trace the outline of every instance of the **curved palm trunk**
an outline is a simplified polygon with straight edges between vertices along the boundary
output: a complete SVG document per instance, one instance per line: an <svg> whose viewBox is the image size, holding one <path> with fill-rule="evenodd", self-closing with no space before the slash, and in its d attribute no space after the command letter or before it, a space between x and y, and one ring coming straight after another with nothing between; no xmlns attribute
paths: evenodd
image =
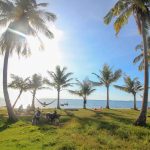
<svg viewBox="0 0 150 150"><path fill-rule="evenodd" d="M105 87L107 88L107 103L106 108L109 109L109 86Z"/></svg>
<svg viewBox="0 0 150 150"><path fill-rule="evenodd" d="M57 109L60 109L60 90L57 90L58 94L57 92L58 95L57 96L58 99L57 100Z"/></svg>
<svg viewBox="0 0 150 150"><path fill-rule="evenodd" d="M35 110L35 101L36 89L33 91L33 95L31 108L33 110Z"/></svg>
<svg viewBox="0 0 150 150"><path fill-rule="evenodd" d="M83 109L86 109L86 105L87 101L85 96L83 103Z"/></svg>
<svg viewBox="0 0 150 150"><path fill-rule="evenodd" d="M136 103L136 94L133 94L134 98L134 110L137 110Z"/></svg>
<svg viewBox="0 0 150 150"><path fill-rule="evenodd" d="M9 95L7 87L7 76L8 62L9 55L9 51L8 49L5 53L4 59L3 74L3 86L4 98L5 100L8 113L9 120L13 121L17 121L17 118L14 112L10 102Z"/></svg>
<svg viewBox="0 0 150 150"><path fill-rule="evenodd" d="M145 28L146 21L145 23L146 18L144 17L143 16L142 23L142 33L143 37L144 49L144 91L143 95L142 106L140 114L138 118L135 123L135 125L144 126L146 125L146 117L147 113L148 99L148 88L149 78L148 67L147 52L147 40Z"/></svg>
<svg viewBox="0 0 150 150"><path fill-rule="evenodd" d="M13 109L14 108L20 97L23 91L21 89L19 93L19 94L13 105Z"/></svg>

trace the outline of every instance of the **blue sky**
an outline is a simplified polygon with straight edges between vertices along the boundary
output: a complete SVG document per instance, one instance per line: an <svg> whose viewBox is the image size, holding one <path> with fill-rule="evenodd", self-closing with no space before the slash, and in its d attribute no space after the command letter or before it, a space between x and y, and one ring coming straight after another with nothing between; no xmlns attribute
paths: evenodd
<svg viewBox="0 0 150 150"><path fill-rule="evenodd" d="M67 55L64 56L65 60L64 65L75 72L75 76L83 80L87 75L91 80L96 80L94 76L90 73L94 72L98 73L98 70L101 69L104 63L107 63L115 69L122 69L124 73L133 77L139 77L140 80L143 81L143 73L138 71L137 66L132 64L134 57L139 54L134 51L136 45L141 42L141 38L138 33L134 19L131 17L127 25L122 29L118 37L115 36L115 32L113 28L113 24L108 25L104 25L103 18L111 7L115 4L116 0L100 0L81 0L83 1L75 0L77 1L71 0L68 1L64 0L52 0L50 3L49 9L56 13L58 17L56 23L57 27L63 31L65 35L63 42L62 41L61 46L63 53ZM111 99L118 99L129 100L132 98L131 95L121 92L111 87ZM99 88L95 95L91 96L92 98L101 99L105 99L105 88ZM121 78L117 83L121 85L123 84L123 80Z"/></svg>
<svg viewBox="0 0 150 150"><path fill-rule="evenodd" d="M55 13L57 15L57 19L54 25L55 39L51 41L43 38L47 44L45 51L35 51L36 42L31 40L33 48L33 55L29 58L20 58L20 59L16 56L11 57L9 61L9 75L11 73L26 77L35 73L39 73L44 76L46 76L46 70L54 70L55 65L67 66L69 71L74 72L73 77L82 80L86 77L88 77L92 80L96 81L96 78L92 74L92 72L98 73L102 66L106 63L113 67L114 70L118 69L122 69L123 73L125 73L133 77L138 77L143 83L143 72L138 72L138 65L134 65L132 62L134 58L139 53L134 51L136 45L141 42L141 38L138 33L136 25L133 18L131 17L128 23L121 31L117 38L115 35L115 32L113 28L113 22L109 25L104 25L103 18L110 9L115 4L116 0L81 0L83 1L75 0L37 0L40 2L49 2L48 10ZM133 100L132 95L119 91L111 86L110 91L110 100ZM96 92L89 97L89 99L106 99L106 91L105 87L99 87ZM37 96L39 98L48 97L52 97L56 98L57 94L55 90L51 91L38 91ZM21 104L26 99L26 103L31 102L31 93L23 94ZM61 93L61 98L79 98L68 93L65 91ZM18 93L14 90L10 90L10 96L14 100ZM116 84L123 85L123 79L121 78ZM0 58L0 63L3 64L3 57ZM141 100L140 95L137 100ZM0 67L2 73L2 64ZM0 90L0 94L2 95L2 90ZM10 82L10 76L9 79Z"/></svg>

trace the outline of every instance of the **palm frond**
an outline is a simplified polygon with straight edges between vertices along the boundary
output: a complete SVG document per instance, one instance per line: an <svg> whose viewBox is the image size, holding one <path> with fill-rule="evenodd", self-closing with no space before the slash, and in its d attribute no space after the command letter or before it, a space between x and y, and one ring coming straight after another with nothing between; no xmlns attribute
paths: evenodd
<svg viewBox="0 0 150 150"><path fill-rule="evenodd" d="M108 12L104 18L104 22L107 24L109 24L113 19L115 20L114 27L117 35L121 29L128 21L130 16L133 14L137 24L139 31L141 35L141 20L143 16L143 13L145 16L149 16L149 1L137 0L118 0L112 9ZM149 20L148 18L147 20Z"/></svg>
<svg viewBox="0 0 150 150"><path fill-rule="evenodd" d="M114 87L125 92L126 92L130 93L127 88L122 86L114 85Z"/></svg>
<svg viewBox="0 0 150 150"><path fill-rule="evenodd" d="M89 80L90 79L84 79L82 82L78 80L75 81L77 81L77 85L79 89L80 90L74 90L76 91L70 90L69 89L70 93L80 96L84 98L88 96L94 92L96 90L92 88L94 87L93 86Z"/></svg>
<svg viewBox="0 0 150 150"><path fill-rule="evenodd" d="M143 41L142 43L137 45L135 48L136 51L139 50L143 51L144 50L143 45Z"/></svg>
<svg viewBox="0 0 150 150"><path fill-rule="evenodd" d="M121 76L122 72L120 69L114 72L112 70L112 66L111 68L108 64L104 64L103 68L104 69L100 70L100 75L98 75L94 73L93 74L97 77L99 81L97 82L93 82L93 85L98 86L99 84L99 86L103 85L108 86L113 82L117 81Z"/></svg>
<svg viewBox="0 0 150 150"><path fill-rule="evenodd" d="M110 83L117 81L121 76L122 75L122 71L120 69L116 71L115 70L114 75L113 73L111 80L110 78Z"/></svg>
<svg viewBox="0 0 150 150"><path fill-rule="evenodd" d="M128 8L127 7L126 11L121 14L116 20L114 24L114 28L116 32L116 36L118 34L120 30L124 25L128 23L128 18L131 16L133 8L132 7L132 6Z"/></svg>
<svg viewBox="0 0 150 150"><path fill-rule="evenodd" d="M37 3L36 0L17 0L13 1L5 0L1 0L0 3L0 26L2 26L6 27L6 29L2 35L0 39L0 47L2 55L6 50L8 50L9 48L10 54L14 51L15 51L19 54L25 55L26 56L30 55L30 48L28 42L26 38L29 34L29 36L33 36L38 38L40 43L40 49L43 49L43 44L42 40L38 36L40 32L49 38L54 38L53 34L50 29L47 25L47 22L51 22L55 21L56 17L56 15L48 11L40 9L42 8L40 7L46 7L48 3Z"/></svg>
<svg viewBox="0 0 150 150"><path fill-rule="evenodd" d="M94 75L99 79L101 77L95 73L91 73Z"/></svg>
<svg viewBox="0 0 150 150"><path fill-rule="evenodd" d="M133 60L133 63L136 63L142 60L143 58L143 53L139 55Z"/></svg>
<svg viewBox="0 0 150 150"><path fill-rule="evenodd" d="M82 95L81 91L78 91L68 90L70 93L75 95L82 96Z"/></svg>
<svg viewBox="0 0 150 150"><path fill-rule="evenodd" d="M48 71L48 73L52 81L50 83L50 80L44 82L48 85L51 86L52 86L58 90L58 89L61 90L67 87L72 86L72 83L70 83L73 79L74 78L70 78L73 73L69 72L67 74L66 70L67 72L67 68L65 67L62 68L62 70L60 66L56 66L55 71L56 72Z"/></svg>
<svg viewBox="0 0 150 150"><path fill-rule="evenodd" d="M139 80L138 82L138 78L131 79L129 76L125 76L124 78L125 86L121 86L115 85L113 86L118 89L129 93L136 94L138 92L143 90L143 87L141 83L140 82Z"/></svg>

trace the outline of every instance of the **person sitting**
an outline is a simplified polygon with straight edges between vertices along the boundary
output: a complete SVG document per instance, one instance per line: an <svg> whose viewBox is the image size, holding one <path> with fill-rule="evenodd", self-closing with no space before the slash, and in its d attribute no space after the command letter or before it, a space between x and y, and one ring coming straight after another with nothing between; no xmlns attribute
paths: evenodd
<svg viewBox="0 0 150 150"><path fill-rule="evenodd" d="M47 121L50 121L51 124L58 124L59 123L59 119L60 115L58 114L56 110L55 109L54 113L47 113L46 116Z"/></svg>
<svg viewBox="0 0 150 150"><path fill-rule="evenodd" d="M32 120L32 124L35 125L39 124L40 116L41 118L41 113L39 109L38 109L35 113Z"/></svg>

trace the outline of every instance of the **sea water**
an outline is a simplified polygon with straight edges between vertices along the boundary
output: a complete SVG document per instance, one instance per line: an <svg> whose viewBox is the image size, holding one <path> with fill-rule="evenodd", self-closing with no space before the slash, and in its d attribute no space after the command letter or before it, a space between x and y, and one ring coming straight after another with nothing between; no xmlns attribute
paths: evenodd
<svg viewBox="0 0 150 150"><path fill-rule="evenodd" d="M75 99L62 99L61 98L60 103L61 108L83 108L83 100ZM110 100L110 108L133 108L133 101L126 101L114 100ZM87 108L105 108L106 106L106 100L87 100ZM57 104L57 99L55 102L45 107L50 108L56 108ZM142 104L142 101L137 101L137 108L141 108ZM50 100L46 99L47 100L42 99L39 101L48 103L52 101L54 100ZM40 103L36 102L36 106L38 107L42 107ZM150 107L150 101L148 104L148 107ZM69 105L66 105L67 104Z"/></svg>

